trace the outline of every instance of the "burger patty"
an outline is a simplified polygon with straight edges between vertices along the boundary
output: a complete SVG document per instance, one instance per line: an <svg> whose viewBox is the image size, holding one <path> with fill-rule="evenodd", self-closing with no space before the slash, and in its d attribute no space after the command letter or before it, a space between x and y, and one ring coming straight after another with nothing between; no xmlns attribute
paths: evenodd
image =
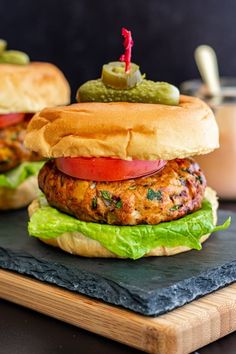
<svg viewBox="0 0 236 354"><path fill-rule="evenodd" d="M95 182L77 179L66 175L57 169L53 160L48 161L41 170L39 174L39 184L40 188L45 194L49 204L64 212L70 214L83 221L122 225L153 224L158 224L161 222L177 219L200 208L204 194L206 183L204 175L200 169L199 165L191 158L170 160L161 171L151 176L116 182Z"/></svg>
<svg viewBox="0 0 236 354"><path fill-rule="evenodd" d="M40 157L35 153L28 150L24 147L23 142L25 135L28 122L26 121L21 122L21 123L1 129L0 130L0 173L5 172L15 167L24 161L35 161L40 160Z"/></svg>

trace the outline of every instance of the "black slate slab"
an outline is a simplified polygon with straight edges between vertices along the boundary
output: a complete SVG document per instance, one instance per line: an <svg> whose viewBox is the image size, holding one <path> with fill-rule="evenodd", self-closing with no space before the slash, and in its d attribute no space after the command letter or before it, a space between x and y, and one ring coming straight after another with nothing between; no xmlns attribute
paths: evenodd
<svg viewBox="0 0 236 354"><path fill-rule="evenodd" d="M236 281L236 213L219 211L219 223L231 215L232 219L231 227L226 231L214 233L204 245L202 251L192 251L170 257L161 257L147 258L135 261L128 260L96 259L88 259L70 255L46 245L32 237L28 237L26 227L28 219L26 210L0 214L0 267L28 275L40 280L63 287L67 289L99 299L112 304L119 305L145 315L155 316L169 311L202 296Z"/></svg>

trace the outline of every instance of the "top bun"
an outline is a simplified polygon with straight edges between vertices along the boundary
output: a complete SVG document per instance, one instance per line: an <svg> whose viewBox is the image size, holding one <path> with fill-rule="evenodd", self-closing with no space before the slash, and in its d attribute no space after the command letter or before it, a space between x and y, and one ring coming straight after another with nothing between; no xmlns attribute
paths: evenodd
<svg viewBox="0 0 236 354"><path fill-rule="evenodd" d="M26 147L46 157L58 157L67 156L74 157L78 156L85 157L110 157L124 159L134 159L145 160L162 159L169 160L207 153L218 147L218 128L212 111L204 102L197 98L186 96L181 96L179 106L152 104L118 102L104 103L79 103L65 107L47 108L35 115L29 124L25 140Z"/></svg>
<svg viewBox="0 0 236 354"><path fill-rule="evenodd" d="M49 63L37 62L33 62L26 65L0 64L0 114L4 114L16 112L32 113L39 111L48 106L64 105L70 103L70 90L69 85L62 72L55 66Z"/></svg>

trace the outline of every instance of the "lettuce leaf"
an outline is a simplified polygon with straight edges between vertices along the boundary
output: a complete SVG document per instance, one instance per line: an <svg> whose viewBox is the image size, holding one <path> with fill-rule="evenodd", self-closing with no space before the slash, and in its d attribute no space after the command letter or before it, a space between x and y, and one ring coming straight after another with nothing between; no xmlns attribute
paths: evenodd
<svg viewBox="0 0 236 354"><path fill-rule="evenodd" d="M41 206L32 216L28 226L29 235L42 238L55 238L66 232L80 232L90 238L98 241L106 248L117 255L134 259L138 259L155 247L164 246L168 247L185 246L195 249L200 250L201 246L200 240L201 236L214 231L226 229L230 224L230 218L228 218L222 226L214 226L213 221L212 205L209 201L204 199L201 209L180 219L155 225L120 226L86 222L81 221L73 217L61 212L45 203L41 203Z"/></svg>
<svg viewBox="0 0 236 354"><path fill-rule="evenodd" d="M5 173L1 174L0 175L0 187L4 187L8 188L15 189L30 176L37 175L39 171L45 162L45 161L38 161L36 162L24 162L15 168Z"/></svg>

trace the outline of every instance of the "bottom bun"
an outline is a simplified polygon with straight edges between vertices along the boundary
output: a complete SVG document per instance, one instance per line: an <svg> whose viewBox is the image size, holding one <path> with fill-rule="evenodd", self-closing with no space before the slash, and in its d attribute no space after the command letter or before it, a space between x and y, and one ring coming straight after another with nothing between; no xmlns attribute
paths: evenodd
<svg viewBox="0 0 236 354"><path fill-rule="evenodd" d="M46 239L40 238L41 241L52 246L58 247L67 252L76 255L87 257L119 258L122 258L107 249L103 246L99 242L88 237L78 232L64 233L56 238L50 239ZM152 256L168 256L187 251L191 250L191 248L185 246L169 247L160 246L153 249L145 255L145 257ZM213 213L214 223L216 226L217 220L217 211L218 205L216 193L215 191L208 187L207 187L205 193L205 197L211 202L213 209ZM29 207L29 216L31 217L36 210L40 207L38 201L34 200ZM202 243L211 235L208 234L201 237L200 242Z"/></svg>
<svg viewBox="0 0 236 354"><path fill-rule="evenodd" d="M24 207L25 207L31 203L36 197L37 199L38 191L38 185L37 178L36 176L32 176L28 178L15 189L0 187L0 210L5 210L18 209Z"/></svg>

